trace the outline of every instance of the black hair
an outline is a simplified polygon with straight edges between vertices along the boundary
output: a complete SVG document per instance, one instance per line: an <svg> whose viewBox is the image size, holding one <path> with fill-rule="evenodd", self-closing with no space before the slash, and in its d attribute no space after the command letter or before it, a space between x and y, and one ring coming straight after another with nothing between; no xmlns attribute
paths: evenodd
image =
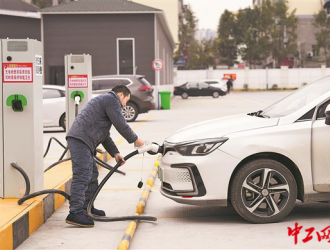
<svg viewBox="0 0 330 250"><path fill-rule="evenodd" d="M130 95L131 95L131 93L129 89L124 85L119 85L115 86L113 89L112 87L112 91L118 94L119 93L123 93L124 97L126 97Z"/></svg>

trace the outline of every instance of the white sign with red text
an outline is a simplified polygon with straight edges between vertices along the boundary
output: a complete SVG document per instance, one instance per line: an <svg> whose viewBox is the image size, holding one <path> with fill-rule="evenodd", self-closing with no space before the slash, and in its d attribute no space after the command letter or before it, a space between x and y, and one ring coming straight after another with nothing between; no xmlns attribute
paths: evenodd
<svg viewBox="0 0 330 250"><path fill-rule="evenodd" d="M87 88L88 86L88 75L68 75L68 88Z"/></svg>
<svg viewBox="0 0 330 250"><path fill-rule="evenodd" d="M33 63L3 63L3 83L32 83L33 81Z"/></svg>

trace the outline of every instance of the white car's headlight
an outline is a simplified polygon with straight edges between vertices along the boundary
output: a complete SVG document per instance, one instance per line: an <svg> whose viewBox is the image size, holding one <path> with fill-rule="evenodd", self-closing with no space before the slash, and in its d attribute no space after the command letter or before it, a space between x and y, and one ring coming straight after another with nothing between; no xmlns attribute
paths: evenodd
<svg viewBox="0 0 330 250"><path fill-rule="evenodd" d="M221 138L207 139L192 141L185 142L178 144L174 145L174 149L180 154L184 156L195 156L206 155L212 152L218 148L221 145L228 140L228 138L222 137Z"/></svg>

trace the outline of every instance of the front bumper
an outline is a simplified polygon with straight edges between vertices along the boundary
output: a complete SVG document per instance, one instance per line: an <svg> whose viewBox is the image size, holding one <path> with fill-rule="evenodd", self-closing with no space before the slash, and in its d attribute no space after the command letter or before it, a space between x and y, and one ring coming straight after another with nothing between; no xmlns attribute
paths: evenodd
<svg viewBox="0 0 330 250"><path fill-rule="evenodd" d="M159 177L161 181L161 187L160 191L162 195L179 203L196 205L211 206L226 206L228 197L228 189L231 176L239 161L238 159L218 149L208 155L202 156L181 156L178 152L174 151L165 152L165 155L161 158L159 166Z"/></svg>

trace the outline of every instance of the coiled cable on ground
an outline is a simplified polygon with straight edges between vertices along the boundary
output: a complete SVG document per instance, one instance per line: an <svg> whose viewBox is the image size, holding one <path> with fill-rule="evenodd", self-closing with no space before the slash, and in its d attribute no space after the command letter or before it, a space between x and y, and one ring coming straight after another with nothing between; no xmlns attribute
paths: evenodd
<svg viewBox="0 0 330 250"><path fill-rule="evenodd" d="M119 161L113 168L104 178L99 185L96 190L87 207L87 213L89 217L96 221L109 222L120 221L135 220L156 221L157 221L157 217L147 216L130 216L118 217L114 217L96 216L91 213L91 210L93 206L93 204L98 194L104 185L112 175L121 165L122 161ZM139 153L137 149L124 157L125 161L137 154Z"/></svg>
<svg viewBox="0 0 330 250"><path fill-rule="evenodd" d="M117 163L105 177L98 186L96 190L87 207L87 213L92 219L96 221L109 222L119 221L136 220L153 221L157 221L157 217L147 216L132 216L114 217L110 217L96 216L91 213L91 209L96 198L102 188L108 180L117 170L121 165L122 161ZM11 165L20 172L23 176L26 182L26 190L25 194L22 198L18 200L18 204L20 205L25 201L29 199L40 195L52 193L56 193L62 195L67 199L70 200L70 195L65 192L61 190L54 189L50 189L44 190L29 194L30 190L30 182L28 177L24 170L14 163ZM139 153L137 149L124 157L125 161ZM67 160L69 159L64 159Z"/></svg>

